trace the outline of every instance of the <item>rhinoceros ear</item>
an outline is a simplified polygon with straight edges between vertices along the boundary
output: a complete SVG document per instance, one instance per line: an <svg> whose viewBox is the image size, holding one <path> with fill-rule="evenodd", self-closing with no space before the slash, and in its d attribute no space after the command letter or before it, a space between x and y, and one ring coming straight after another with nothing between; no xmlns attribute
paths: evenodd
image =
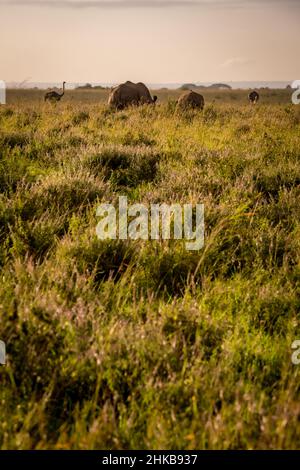
<svg viewBox="0 0 300 470"><path fill-rule="evenodd" d="M154 104L157 100L157 96L155 94L153 97L153 102Z"/></svg>

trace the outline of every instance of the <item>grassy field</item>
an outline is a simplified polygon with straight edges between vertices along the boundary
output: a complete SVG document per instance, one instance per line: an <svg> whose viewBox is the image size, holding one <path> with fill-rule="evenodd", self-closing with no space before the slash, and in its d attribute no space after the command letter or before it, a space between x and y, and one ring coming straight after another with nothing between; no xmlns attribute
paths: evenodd
<svg viewBox="0 0 300 470"><path fill-rule="evenodd" d="M63 99L64 103L83 106L81 105L85 104L106 103L109 95L109 89L94 89L90 90L79 89L77 90L67 90ZM247 104L247 99L248 91L244 90L219 90L207 89L197 91L204 95L206 103L213 104L229 103L233 105L238 104ZM10 104L18 105L31 104L44 101L45 90L34 89L30 90L13 89L7 91L7 99ZM262 89L259 93L264 104L291 104L291 99L292 91L287 89L283 90L266 89ZM158 103L165 103L169 101L177 100L180 95L183 91L178 89L177 90L165 89L152 90L152 94L158 95Z"/></svg>
<svg viewBox="0 0 300 470"><path fill-rule="evenodd" d="M107 91L69 92L60 104L43 104L41 91L8 91L8 105L0 107L0 337L7 345L7 364L0 367L0 449L223 449L300 448L300 366L291 364L292 342L300 336L300 107L292 105L289 91L265 91L257 107L248 105L245 91L204 93L207 104L203 112L174 113L176 92L159 91L159 105L112 112L105 105ZM205 207L205 246L199 252L186 251L183 241L101 241L96 238L96 208L100 202L116 202L119 195L127 195L130 202L203 203Z"/></svg>

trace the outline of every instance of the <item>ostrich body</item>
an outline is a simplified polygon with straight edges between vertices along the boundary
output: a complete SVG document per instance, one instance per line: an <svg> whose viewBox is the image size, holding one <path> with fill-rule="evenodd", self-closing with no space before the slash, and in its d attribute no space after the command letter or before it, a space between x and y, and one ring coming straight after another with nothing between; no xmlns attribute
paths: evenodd
<svg viewBox="0 0 300 470"><path fill-rule="evenodd" d="M66 82L63 82L62 94L55 91L50 91L45 94L44 100L47 101L57 102L61 100L65 93L65 86Z"/></svg>
<svg viewBox="0 0 300 470"><path fill-rule="evenodd" d="M259 95L258 92L254 91L253 91L249 93L248 97L249 101L251 104L255 104L257 103L259 99Z"/></svg>

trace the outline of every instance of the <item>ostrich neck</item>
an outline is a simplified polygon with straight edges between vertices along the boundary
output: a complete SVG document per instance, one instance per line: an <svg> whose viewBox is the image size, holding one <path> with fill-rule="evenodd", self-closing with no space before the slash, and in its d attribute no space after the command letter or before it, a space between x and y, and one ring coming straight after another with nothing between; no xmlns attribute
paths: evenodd
<svg viewBox="0 0 300 470"><path fill-rule="evenodd" d="M63 82L63 88L62 92L60 96L63 96L65 92L65 85Z"/></svg>

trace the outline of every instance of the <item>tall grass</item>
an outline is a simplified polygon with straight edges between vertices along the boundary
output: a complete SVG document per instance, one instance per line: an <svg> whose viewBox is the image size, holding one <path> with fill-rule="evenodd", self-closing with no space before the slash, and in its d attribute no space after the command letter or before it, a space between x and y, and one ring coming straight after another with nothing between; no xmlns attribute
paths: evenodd
<svg viewBox="0 0 300 470"><path fill-rule="evenodd" d="M71 100L51 106L27 95L0 109L0 337L7 345L7 365L0 368L0 449L133 449L137 448L224 449L298 448L300 441L299 368L291 363L291 343L299 336L300 288L300 186L300 123L297 106L285 104L260 104L254 107L244 104L238 91L235 99L208 104L203 112L176 113L171 103L113 113L95 100ZM127 195L131 203L205 203L205 246L198 252L188 252L180 241L99 241L95 235L97 206L101 202L116 202L119 195Z"/></svg>

